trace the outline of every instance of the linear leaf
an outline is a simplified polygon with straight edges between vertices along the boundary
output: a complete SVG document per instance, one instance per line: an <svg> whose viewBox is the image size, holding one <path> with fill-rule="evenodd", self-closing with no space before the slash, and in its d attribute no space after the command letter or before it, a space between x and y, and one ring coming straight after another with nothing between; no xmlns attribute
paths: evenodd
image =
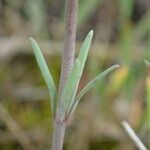
<svg viewBox="0 0 150 150"><path fill-rule="evenodd" d="M61 102L59 109L59 114L63 117L65 116L68 111L68 109L73 102L74 102L77 90L82 73L84 68L88 53L91 43L93 35L93 30L91 30L88 34L84 41L79 53L78 58L77 58L72 70L69 76L63 91L60 102Z"/></svg>
<svg viewBox="0 0 150 150"><path fill-rule="evenodd" d="M93 30L91 30L88 34L84 41L79 53L78 57L81 63L81 69L82 67L81 72L82 72L86 61L89 49L90 48L93 35Z"/></svg>
<svg viewBox="0 0 150 150"><path fill-rule="evenodd" d="M55 114L56 110L57 100L57 92L55 84L52 77L50 73L47 65L44 58L40 48L37 42L32 38L30 38L32 45L35 56L38 64L43 76L48 88L51 100L51 109L53 114Z"/></svg>
<svg viewBox="0 0 150 150"><path fill-rule="evenodd" d="M80 100L87 92L88 91L93 87L101 80L107 75L114 70L120 66L118 65L114 65L110 67L96 77L89 82L80 92L76 97L75 100L71 105L69 109L69 115L73 115L72 114L77 106Z"/></svg>
<svg viewBox="0 0 150 150"><path fill-rule="evenodd" d="M78 86L80 78L79 74L80 66L80 60L77 58L75 61L74 65L69 76L63 91L61 96L60 105L58 109L59 113L58 114L62 117L64 117L66 113L67 109L71 102L72 101L74 100Z"/></svg>

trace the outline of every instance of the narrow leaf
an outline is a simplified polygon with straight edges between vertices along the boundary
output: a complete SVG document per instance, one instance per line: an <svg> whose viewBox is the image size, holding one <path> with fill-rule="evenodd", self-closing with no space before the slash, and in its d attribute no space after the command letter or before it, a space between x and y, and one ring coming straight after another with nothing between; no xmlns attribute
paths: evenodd
<svg viewBox="0 0 150 150"><path fill-rule="evenodd" d="M67 81L61 96L60 105L58 109L59 113L58 114L62 117L64 117L66 113L67 109L71 102L72 101L74 100L78 86L80 78L79 74L80 66L80 60L77 58L73 67Z"/></svg>
<svg viewBox="0 0 150 150"><path fill-rule="evenodd" d="M72 114L77 106L80 100L87 92L88 91L93 87L101 80L107 75L114 70L119 67L119 65L115 65L110 67L109 68L100 74L89 82L80 92L76 97L74 101L70 106L69 111L69 115L73 115Z"/></svg>
<svg viewBox="0 0 150 150"><path fill-rule="evenodd" d="M57 100L57 92L56 87L54 83L53 79L50 73L47 65L44 58L39 46L37 42L32 38L30 38L32 45L35 56L38 64L43 76L48 88L51 100L51 109L53 114L55 114L56 110Z"/></svg>
<svg viewBox="0 0 150 150"><path fill-rule="evenodd" d="M84 68L88 53L91 43L93 35L93 30L91 30L88 34L84 41L82 46L80 50L78 58L77 58L72 70L69 76L63 91L60 102L61 102L59 109L59 116L60 114L63 118L65 116L68 111L68 109L73 102L74 102L77 90L82 73Z"/></svg>
<svg viewBox="0 0 150 150"><path fill-rule="evenodd" d="M81 70L82 72L86 61L89 49L90 48L93 35L93 30L91 30L88 34L84 41L79 53L78 57L81 63L81 68L82 68Z"/></svg>

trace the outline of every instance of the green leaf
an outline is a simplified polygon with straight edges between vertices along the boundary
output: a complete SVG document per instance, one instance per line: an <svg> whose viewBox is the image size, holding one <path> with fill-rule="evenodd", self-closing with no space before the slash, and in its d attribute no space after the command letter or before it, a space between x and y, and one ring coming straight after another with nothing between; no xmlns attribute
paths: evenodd
<svg viewBox="0 0 150 150"><path fill-rule="evenodd" d="M80 78L79 74L80 66L80 60L77 58L75 61L75 62L70 74L66 83L60 99L60 104L58 110L58 114L62 117L64 117L66 113L67 109L71 102L72 101L73 101L76 95L76 93L78 86Z"/></svg>
<svg viewBox="0 0 150 150"><path fill-rule="evenodd" d="M52 77L50 73L47 65L44 58L39 46L37 42L32 38L30 38L32 45L35 56L38 64L43 76L48 88L51 100L51 109L53 114L55 114L56 110L57 100L57 92L55 84Z"/></svg>
<svg viewBox="0 0 150 150"><path fill-rule="evenodd" d="M119 65L115 65L110 67L109 68L100 74L89 82L80 92L76 97L74 102L70 105L69 112L68 116L69 115L73 115L72 114L77 106L80 100L87 92L88 91L93 87L101 80L107 75L114 70L119 67Z"/></svg>
<svg viewBox="0 0 150 150"><path fill-rule="evenodd" d="M81 63L81 74L82 72L84 67L87 57L89 49L90 48L93 35L93 30L91 30L88 34L84 41L79 53L78 57Z"/></svg>
<svg viewBox="0 0 150 150"><path fill-rule="evenodd" d="M69 76L63 91L62 94L60 102L59 111L59 113L58 114L62 116L60 117L67 117L65 116L68 111L68 109L73 102L74 102L77 90L82 73L84 68L88 53L91 43L93 35L93 31L91 30L88 34L84 41L82 46L80 50L78 58L76 60L72 70Z"/></svg>

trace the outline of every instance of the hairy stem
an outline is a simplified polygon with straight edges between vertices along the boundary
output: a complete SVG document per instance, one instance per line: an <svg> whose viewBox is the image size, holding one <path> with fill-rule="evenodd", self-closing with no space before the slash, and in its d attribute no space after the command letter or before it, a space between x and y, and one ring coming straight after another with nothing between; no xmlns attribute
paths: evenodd
<svg viewBox="0 0 150 150"><path fill-rule="evenodd" d="M55 121L54 126L53 141L52 146L52 150L62 150L63 148L63 144L65 132L65 124L60 122Z"/></svg>
<svg viewBox="0 0 150 150"><path fill-rule="evenodd" d="M59 94L61 94L62 90L63 89L69 74L71 70L74 63L75 50L76 38L76 20L77 12L78 0L66 0L66 4L65 19L65 31L64 44L64 48L62 61L61 70L60 82L59 89Z"/></svg>
<svg viewBox="0 0 150 150"><path fill-rule="evenodd" d="M61 71L59 89L59 94L57 110L54 122L54 129L52 145L52 150L62 150L63 148L63 144L65 132L66 125L64 121L65 120L62 120L60 115L58 109L61 108L60 103L61 99L60 98L61 94L67 80L74 63L75 50L76 38L76 20L77 16L78 0L66 0L65 9L65 28L64 43L64 47L62 59Z"/></svg>

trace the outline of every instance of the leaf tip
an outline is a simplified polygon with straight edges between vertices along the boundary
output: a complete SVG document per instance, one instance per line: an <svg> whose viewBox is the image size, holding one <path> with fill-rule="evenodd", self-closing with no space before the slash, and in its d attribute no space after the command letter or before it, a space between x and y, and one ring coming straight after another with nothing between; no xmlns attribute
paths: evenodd
<svg viewBox="0 0 150 150"><path fill-rule="evenodd" d="M117 64L116 66L115 64L115 68L119 68L121 66Z"/></svg>
<svg viewBox="0 0 150 150"><path fill-rule="evenodd" d="M37 42L31 37L29 38L32 44Z"/></svg>
<svg viewBox="0 0 150 150"><path fill-rule="evenodd" d="M93 36L93 30L91 30L88 35L90 35L88 36L92 38Z"/></svg>
<svg viewBox="0 0 150 150"><path fill-rule="evenodd" d="M34 41L35 40L31 37L29 37L30 41Z"/></svg>
<svg viewBox="0 0 150 150"><path fill-rule="evenodd" d="M121 66L117 64L112 66L112 70L114 70L120 67Z"/></svg>

